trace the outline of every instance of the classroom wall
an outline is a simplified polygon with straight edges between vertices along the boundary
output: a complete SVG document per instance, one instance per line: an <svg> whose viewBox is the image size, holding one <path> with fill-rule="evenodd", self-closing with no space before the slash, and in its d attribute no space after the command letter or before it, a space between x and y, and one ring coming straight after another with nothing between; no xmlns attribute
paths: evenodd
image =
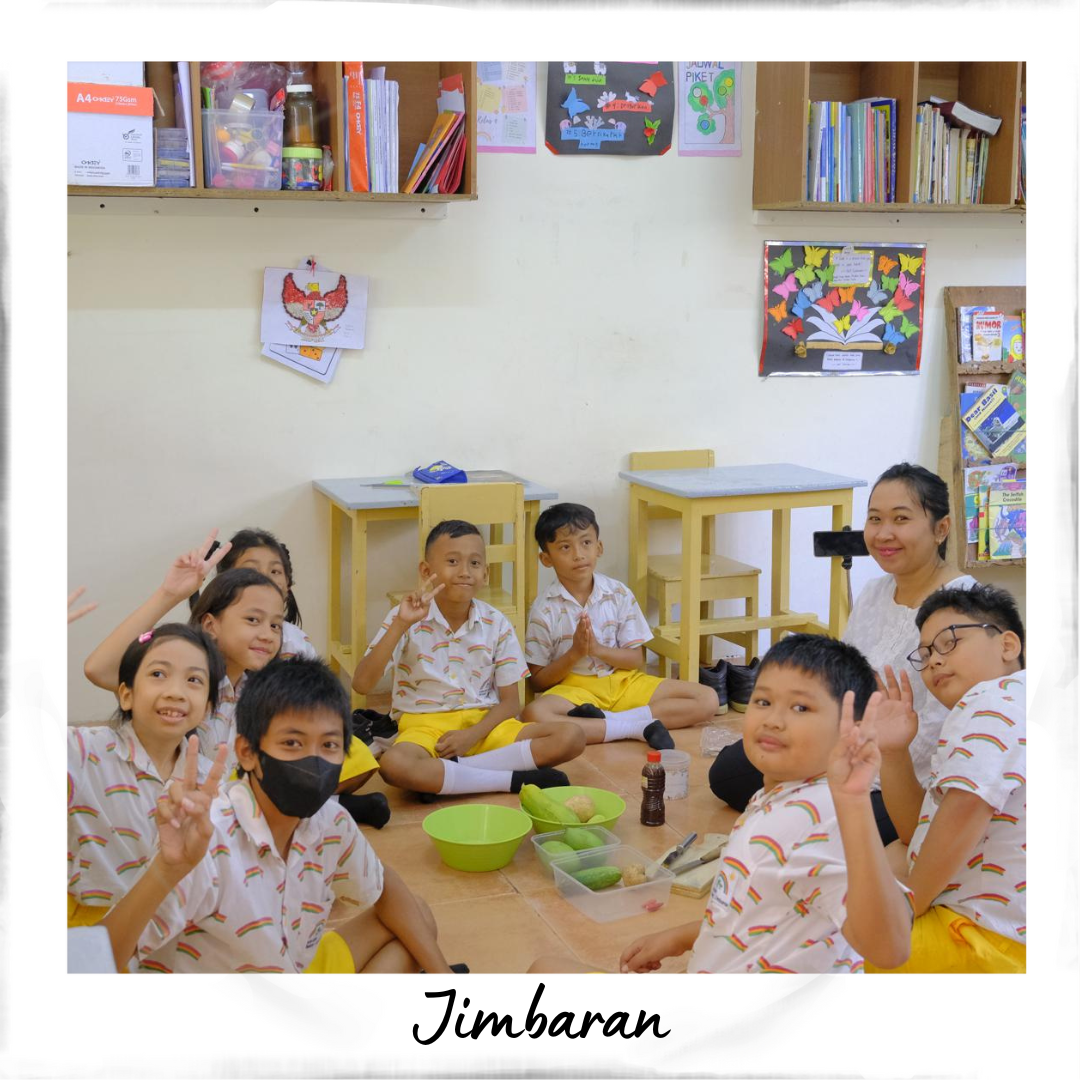
<svg viewBox="0 0 1080 1080"><path fill-rule="evenodd" d="M82 661L99 638L152 592L172 559L218 525L224 535L247 524L270 528L290 545L305 628L320 648L326 639L328 529L325 501L312 490L312 478L398 473L442 457L468 468L504 468L553 486L563 498L592 504L601 522L606 573L626 575L628 496L617 474L632 450L714 446L719 463L796 462L869 480L905 458L936 470L939 420L951 403L942 306L945 285L1025 283L1025 229L1015 215L754 214L752 209L754 65L744 63L743 156L736 158L562 159L541 148L536 155L479 155L479 201L451 206L443 221L385 217L359 204L285 218L246 209L75 214L69 218L69 581L87 586L101 608L70 628L68 665L71 720L100 720L113 701L82 679ZM922 370L917 377L759 379L762 243L775 240L924 241L928 244ZM371 277L366 349L346 354L329 387L259 357L259 314L264 266L290 266L313 252L325 266ZM397 522L372 530L372 631L387 608L380 591L414 583L416 529ZM792 609L827 611L828 562L812 558L810 532L829 527L827 510L793 513ZM725 519L719 526L719 551L762 566L762 606L768 606L768 514ZM855 592L879 570L870 560L859 560L852 575ZM1000 570L991 577L1024 595L1023 571ZM657 544L676 551L678 533L658 522ZM855 527L863 521L868 488L855 491Z"/></svg>

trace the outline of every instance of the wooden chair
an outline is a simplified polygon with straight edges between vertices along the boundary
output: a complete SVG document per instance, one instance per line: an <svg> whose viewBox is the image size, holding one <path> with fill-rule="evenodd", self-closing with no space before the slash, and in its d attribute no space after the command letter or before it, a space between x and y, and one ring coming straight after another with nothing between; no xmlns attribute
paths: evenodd
<svg viewBox="0 0 1080 1080"><path fill-rule="evenodd" d="M423 486L420 491L419 533L420 559L424 554L424 542L431 529L443 520L461 519L476 525L482 531L488 526L490 535L485 546L489 571L489 584L478 591L477 596L506 615L514 628L519 640L523 642L527 613L525 609L526 547L523 485L512 483L469 483ZM387 593L392 603L399 603L408 590ZM507 525L512 529L512 537L508 543L505 538Z"/></svg>
<svg viewBox="0 0 1080 1080"><path fill-rule="evenodd" d="M714 553L713 527L702 530L701 578L702 584L702 618L710 617L710 604L715 601L743 599L747 617L758 614L758 585L761 569ZM660 625L672 622L672 609L680 600L682 577L682 553L671 555L650 555L648 559L647 597L658 601ZM714 467L715 453L709 448L700 450L643 452L631 453L629 462L631 470L651 470ZM730 639L744 650L747 664L756 649L756 632L730 633ZM662 507L650 506L648 513L649 520L680 517L677 513ZM670 677L671 660L659 654L660 672L663 677ZM708 645L702 640L700 659L702 663L708 663Z"/></svg>

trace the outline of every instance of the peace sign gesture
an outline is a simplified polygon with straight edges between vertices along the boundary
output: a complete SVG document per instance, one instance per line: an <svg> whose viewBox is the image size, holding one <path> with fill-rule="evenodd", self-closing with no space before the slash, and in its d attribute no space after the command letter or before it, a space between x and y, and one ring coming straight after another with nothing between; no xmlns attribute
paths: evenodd
<svg viewBox="0 0 1080 1080"><path fill-rule="evenodd" d="M420 588L403 597L398 612L398 617L409 627L429 616L431 601L446 587L443 583L433 586L435 578L428 578L422 582Z"/></svg>
<svg viewBox="0 0 1080 1080"><path fill-rule="evenodd" d="M206 780L201 786L197 782L198 739L191 735L187 740L183 781L174 781L157 801L156 814L158 824L159 850L162 861L170 870L188 873L205 855L214 829L210 818L210 807L225 769L227 746L224 742L218 746L217 753Z"/></svg>
<svg viewBox="0 0 1080 1080"><path fill-rule="evenodd" d="M186 599L200 589L207 574L221 561L231 548L231 542L227 542L219 547L212 555L207 556L219 532L216 528L211 530L202 544L177 557L167 573L162 586L164 592L178 601Z"/></svg>
<svg viewBox="0 0 1080 1080"><path fill-rule="evenodd" d="M876 715L883 696L878 691L872 695L865 709L861 723L856 724L854 718L854 692L849 690L844 695L841 710L839 739L830 753L827 769L827 778L833 797L863 797L868 796L881 765L881 755L876 738Z"/></svg>

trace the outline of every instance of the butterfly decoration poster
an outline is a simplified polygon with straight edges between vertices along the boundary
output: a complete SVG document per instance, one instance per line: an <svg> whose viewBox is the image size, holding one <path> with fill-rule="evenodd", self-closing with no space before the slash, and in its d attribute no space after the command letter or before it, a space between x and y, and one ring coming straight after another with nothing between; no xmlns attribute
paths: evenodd
<svg viewBox="0 0 1080 1080"><path fill-rule="evenodd" d="M763 336L759 375L916 374L920 368L926 252L926 244L861 242L853 243L768 241L764 246L764 287Z"/></svg>
<svg viewBox="0 0 1080 1080"><path fill-rule="evenodd" d="M557 61L548 64L545 128L545 144L552 153L637 156L659 156L671 149L675 108L674 62L651 61L647 62Z"/></svg>

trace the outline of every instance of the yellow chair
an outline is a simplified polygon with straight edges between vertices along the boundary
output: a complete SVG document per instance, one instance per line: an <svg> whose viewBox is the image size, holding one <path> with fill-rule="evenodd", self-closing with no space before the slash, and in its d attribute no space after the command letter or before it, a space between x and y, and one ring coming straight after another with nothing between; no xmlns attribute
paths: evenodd
<svg viewBox="0 0 1080 1080"><path fill-rule="evenodd" d="M758 585L761 569L713 553L713 531L711 527L702 530L701 582L702 618L710 617L710 604L715 601L744 599L746 616L756 616L758 612ZM660 625L671 623L673 607L679 603L682 583L682 555L651 555L648 560L647 596L658 603ZM630 454L630 470L652 470L714 467L715 461L714 450L640 452ZM730 633L730 640L745 651L745 663L749 663L756 648L756 632ZM648 513L649 520L680 517L676 512L659 506L650 506ZM661 676L670 677L671 659L658 653ZM700 658L702 663L709 663L708 645L702 640Z"/></svg>
<svg viewBox="0 0 1080 1080"><path fill-rule="evenodd" d="M441 521L455 519L468 521L482 530L488 526L489 537L486 543L486 555L489 568L489 584L478 591L477 596L506 615L514 628L519 640L523 641L527 613L525 602L526 556L525 515L522 483L467 483L423 486L420 490L419 523L420 559L424 554L424 543L429 532ZM391 603L399 604L408 589L387 593ZM512 529L512 538L506 542L507 525Z"/></svg>

